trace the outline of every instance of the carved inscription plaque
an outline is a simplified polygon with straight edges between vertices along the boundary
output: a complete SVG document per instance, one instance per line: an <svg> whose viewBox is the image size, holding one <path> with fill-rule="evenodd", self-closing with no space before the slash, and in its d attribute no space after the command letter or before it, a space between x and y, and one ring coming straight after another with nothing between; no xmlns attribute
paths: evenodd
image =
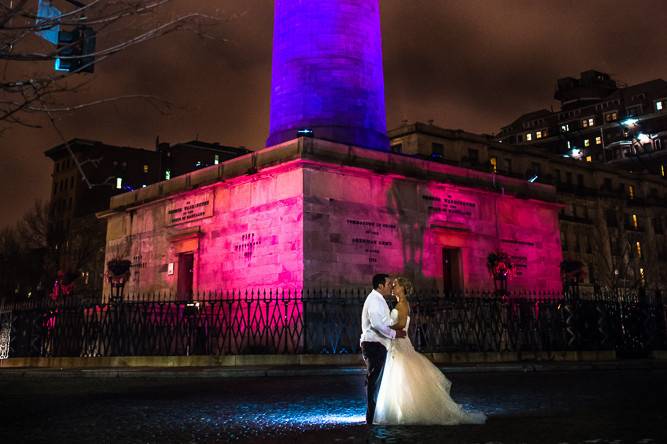
<svg viewBox="0 0 667 444"><path fill-rule="evenodd" d="M528 259L526 256L518 255L512 255L511 258L513 264L515 268L515 273L517 276L521 276L525 273L528 266L527 261L528 263Z"/></svg>
<svg viewBox="0 0 667 444"><path fill-rule="evenodd" d="M429 194L425 194L421 197L426 203L429 214L440 214L449 217L457 216L465 218L470 218L477 217L477 203L472 201L466 200L453 195L448 194L441 197L435 196Z"/></svg>
<svg viewBox="0 0 667 444"><path fill-rule="evenodd" d="M235 253L240 257L247 259L252 258L253 252L257 248L261 245L261 241L260 237L253 232L249 233L242 234L239 240L233 244L233 249Z"/></svg>
<svg viewBox="0 0 667 444"><path fill-rule="evenodd" d="M202 219L213 216L213 204L214 196L213 192L209 192L171 201L167 206L166 215L166 225L170 226Z"/></svg>
<svg viewBox="0 0 667 444"><path fill-rule="evenodd" d="M384 249L392 247L395 236L394 232L397 228L396 224L387 222L352 219L347 219L346 224L352 233L352 237L351 241L358 251L362 252L368 255L368 263L377 263L378 258Z"/></svg>
<svg viewBox="0 0 667 444"><path fill-rule="evenodd" d="M515 268L515 275L520 276L524 275L527 271L528 265L528 257L519 253L510 254L510 258ZM508 247L514 250L521 248L519 246L530 247L534 247L535 244L532 242L523 241L511 239L501 239L501 243L507 244L514 245L514 247Z"/></svg>

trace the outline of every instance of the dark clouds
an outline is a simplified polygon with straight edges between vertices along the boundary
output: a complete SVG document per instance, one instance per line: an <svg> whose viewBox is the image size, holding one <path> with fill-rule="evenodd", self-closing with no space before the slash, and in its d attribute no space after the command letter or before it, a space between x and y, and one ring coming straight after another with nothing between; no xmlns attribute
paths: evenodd
<svg viewBox="0 0 667 444"><path fill-rule="evenodd" d="M617 79L630 84L667 76L667 41L664 37L667 9L663 0L624 1L600 0L502 1L496 0L383 0L383 25L388 128L398 126L402 120L432 120L442 126L491 133L523 113L555 104L551 99L556 78L594 68L612 73ZM58 123L67 138L79 137L100 140L113 144L152 148L156 136L170 143L198 139L261 148L268 132L272 19L272 2L268 0L243 0L180 1L163 13L171 18L193 8L207 14L230 17L211 32L218 40L209 40L185 33L176 33L133 49L97 66L95 81L76 100L131 94L157 94L178 106L166 117L140 101L117 103L70 116L62 116ZM61 140L47 125L43 130L15 129L0 138L2 152L0 198L4 209L0 214L0 226L15 221L35 197L48 198L51 164L41 153ZM101 42L124 33L121 28Z"/></svg>

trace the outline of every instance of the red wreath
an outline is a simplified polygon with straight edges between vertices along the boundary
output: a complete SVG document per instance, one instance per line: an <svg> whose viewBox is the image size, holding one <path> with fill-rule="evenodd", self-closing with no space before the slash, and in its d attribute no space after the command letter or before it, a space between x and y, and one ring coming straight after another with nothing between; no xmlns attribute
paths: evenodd
<svg viewBox="0 0 667 444"><path fill-rule="evenodd" d="M489 253L487 260L487 267L489 271L495 279L508 279L513 276L514 266L508 254L501 251Z"/></svg>

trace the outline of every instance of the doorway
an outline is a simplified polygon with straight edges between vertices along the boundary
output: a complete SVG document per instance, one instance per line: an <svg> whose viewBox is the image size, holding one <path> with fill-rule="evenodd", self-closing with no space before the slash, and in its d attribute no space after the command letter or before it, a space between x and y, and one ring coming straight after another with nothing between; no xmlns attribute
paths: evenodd
<svg viewBox="0 0 667 444"><path fill-rule="evenodd" d="M463 282L461 256L461 248L443 248L443 287L445 294L449 295L450 294L463 291Z"/></svg>
<svg viewBox="0 0 667 444"><path fill-rule="evenodd" d="M187 300L191 300L193 291L193 280L194 258L194 253L190 252L180 254L178 258L178 271L177 294L180 299Z"/></svg>

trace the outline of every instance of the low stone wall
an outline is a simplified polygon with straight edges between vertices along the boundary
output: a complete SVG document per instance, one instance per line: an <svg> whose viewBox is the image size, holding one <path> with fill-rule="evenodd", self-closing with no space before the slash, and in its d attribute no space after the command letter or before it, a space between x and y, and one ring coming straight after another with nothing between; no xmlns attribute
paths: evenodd
<svg viewBox="0 0 667 444"><path fill-rule="evenodd" d="M345 355L238 355L216 356L155 356L78 358L74 357L44 358L13 358L0 361L0 368L39 368L62 369L91 368L135 368L142 367L165 368L274 366L364 366L359 354L347 354ZM554 362L616 361L616 351L556 351L550 352L451 353L441 353L425 354L431 361L439 365L507 363L543 361ZM654 359L667 359L667 352L653 352Z"/></svg>

